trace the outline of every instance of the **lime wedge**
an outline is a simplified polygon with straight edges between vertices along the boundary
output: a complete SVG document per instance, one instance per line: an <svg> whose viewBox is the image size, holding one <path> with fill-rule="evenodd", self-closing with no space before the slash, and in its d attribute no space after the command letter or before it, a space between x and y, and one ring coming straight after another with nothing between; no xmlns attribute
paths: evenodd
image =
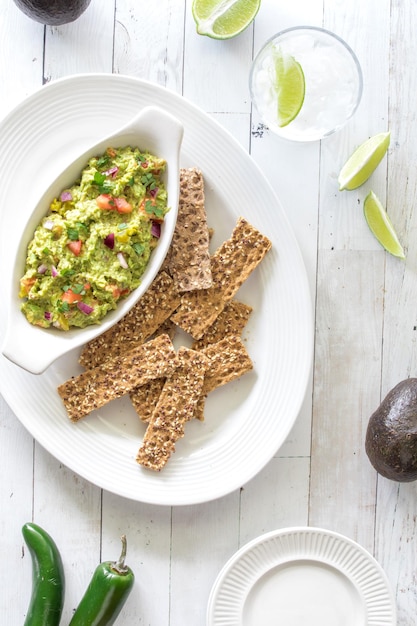
<svg viewBox="0 0 417 626"><path fill-rule="evenodd" d="M375 193L370 190L364 201L364 213L368 226L379 242L389 253L400 258L405 259L405 254L403 248L399 241L389 217Z"/></svg>
<svg viewBox="0 0 417 626"><path fill-rule="evenodd" d="M275 83L274 85L277 96L277 109L278 125L283 128L296 118L302 107L305 96L305 77L301 65L292 55L282 52L281 48L273 47L273 56L275 68Z"/></svg>
<svg viewBox="0 0 417 626"><path fill-rule="evenodd" d="M390 142L390 132L376 134L358 147L349 158L341 170L338 178L339 190L351 190L355 189L364 183L371 175L379 164L386 153Z"/></svg>
<svg viewBox="0 0 417 626"><path fill-rule="evenodd" d="M193 0L192 9L192 13L197 26L197 33L216 39L229 39L241 33L254 19L260 7L261 0Z"/></svg>

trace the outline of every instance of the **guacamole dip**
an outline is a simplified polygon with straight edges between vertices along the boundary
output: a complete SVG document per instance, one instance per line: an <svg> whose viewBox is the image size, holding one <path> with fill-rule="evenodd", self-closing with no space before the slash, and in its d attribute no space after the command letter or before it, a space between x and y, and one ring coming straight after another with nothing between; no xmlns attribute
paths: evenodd
<svg viewBox="0 0 417 626"><path fill-rule="evenodd" d="M36 229L33 238L28 247L25 273L20 282L20 296L23 300L22 310L30 323L46 328L51 326L64 330L74 327L83 327L100 322L107 312L116 308L119 299L126 296L139 285L152 251L157 244L162 223L167 210L167 194L160 177L166 161L131 147L108 148L105 154L90 159L79 180L51 203L48 213Z"/></svg>

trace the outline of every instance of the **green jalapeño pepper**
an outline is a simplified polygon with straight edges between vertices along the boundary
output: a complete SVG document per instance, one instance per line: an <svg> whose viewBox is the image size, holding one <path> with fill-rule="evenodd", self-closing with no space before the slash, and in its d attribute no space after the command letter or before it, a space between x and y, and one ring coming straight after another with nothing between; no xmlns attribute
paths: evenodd
<svg viewBox="0 0 417 626"><path fill-rule="evenodd" d="M87 589L70 622L69 626L111 626L115 621L125 603L134 583L134 575L132 571L125 563L127 546L126 537L122 535L122 551L119 560L115 562L104 562L98 565Z"/></svg>
<svg viewBox="0 0 417 626"><path fill-rule="evenodd" d="M32 523L26 523L22 528L22 533L32 559L32 594L24 626L58 626L60 621L64 602L65 581L62 561L56 545L51 537L40 527Z"/></svg>

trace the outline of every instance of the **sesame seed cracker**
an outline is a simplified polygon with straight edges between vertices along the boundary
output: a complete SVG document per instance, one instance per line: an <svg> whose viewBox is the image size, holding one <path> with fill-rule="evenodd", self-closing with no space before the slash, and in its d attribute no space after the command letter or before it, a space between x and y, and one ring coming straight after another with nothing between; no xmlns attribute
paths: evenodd
<svg viewBox="0 0 417 626"><path fill-rule="evenodd" d="M239 218L230 238L221 245L211 258L211 268L213 283L212 287L202 290L195 290L181 295L181 304L171 317L172 321L192 336L195 340L200 339L206 330L222 312L225 306L234 296L243 283L257 266L271 247L271 241L256 229L244 218Z"/></svg>
<svg viewBox="0 0 417 626"><path fill-rule="evenodd" d="M194 417L200 420L204 420L204 415L205 399L210 392L221 386L238 378L253 369L253 364L241 338L237 335L230 335L225 337L215 344L210 344L201 350L209 360L209 365L205 375L202 393L196 408Z"/></svg>
<svg viewBox="0 0 417 626"><path fill-rule="evenodd" d="M168 257L167 270L173 278L179 291L190 291L196 289L206 289L212 285L211 266L209 247L210 239L205 208L204 183L201 171L196 168L184 169L180 169L180 188L178 217L172 240L170 253Z"/></svg>
<svg viewBox="0 0 417 626"><path fill-rule="evenodd" d="M114 358L133 348L135 344L140 344L150 337L171 314L179 304L180 297L175 287L173 279L165 272L160 272L149 288L135 306L117 323L107 331L85 345L79 359L80 364L87 368L92 368L110 358Z"/></svg>
<svg viewBox="0 0 417 626"><path fill-rule="evenodd" d="M202 391L196 407L194 417L200 420L204 420L204 411L205 399L208 393L221 386L238 378L253 368L253 363L239 335L230 335L215 343L210 344L201 351L208 360ZM133 406L142 421L149 421L156 406L164 384L162 379L155 379L144 385L134 389L130 394Z"/></svg>
<svg viewBox="0 0 417 626"><path fill-rule="evenodd" d="M166 335L160 335L159 337L137 347L123 355L106 361L97 367L87 370L78 376L70 379L58 387L58 392L64 404L70 419L75 422L84 417L92 411L103 406L109 402L126 394L136 387L142 385L155 378L166 376L174 371L178 364L176 353L170 338Z"/></svg>
<svg viewBox="0 0 417 626"><path fill-rule="evenodd" d="M175 450L175 443L184 436L185 423L193 417L194 410L203 387L204 375L209 360L201 353L181 346L178 351L179 366L172 374L168 376L150 420L141 446L138 451L136 459L139 464L154 471L159 471L165 466L171 455Z"/></svg>
<svg viewBox="0 0 417 626"><path fill-rule="evenodd" d="M192 343L191 348L197 350L201 349L211 344L216 343L228 335L240 335L247 323L252 311L252 307L236 300L233 300L228 303L220 314L211 325L207 329L202 337Z"/></svg>

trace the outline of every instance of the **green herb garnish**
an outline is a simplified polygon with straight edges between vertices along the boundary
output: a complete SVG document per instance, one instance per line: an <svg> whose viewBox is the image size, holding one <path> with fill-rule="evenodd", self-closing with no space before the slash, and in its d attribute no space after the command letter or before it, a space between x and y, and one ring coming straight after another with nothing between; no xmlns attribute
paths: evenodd
<svg viewBox="0 0 417 626"><path fill-rule="evenodd" d="M67 229L67 235L68 237L71 241L75 241L79 240L83 235L85 237L88 233L88 229L86 225L84 223L80 222L76 222L75 226L68 226Z"/></svg>
<svg viewBox="0 0 417 626"><path fill-rule="evenodd" d="M112 190L113 186L110 181L108 181L106 177L103 173L97 171L94 173L93 182L98 186L100 194L101 193L110 193Z"/></svg>
<svg viewBox="0 0 417 626"><path fill-rule="evenodd" d="M77 228L69 227L67 227L67 234L68 238L72 241L78 241L79 239L79 232Z"/></svg>
<svg viewBox="0 0 417 626"><path fill-rule="evenodd" d="M97 161L97 167L99 168L107 166L110 160L109 156L107 155L102 155Z"/></svg>
<svg viewBox="0 0 417 626"><path fill-rule="evenodd" d="M76 294L83 294L85 293L85 289L83 284L75 284L71 286L71 288L72 292Z"/></svg>
<svg viewBox="0 0 417 626"><path fill-rule="evenodd" d="M153 204L150 200L146 200L144 206L146 213L153 215L157 218L162 218L164 217L164 213L163 209L159 208Z"/></svg>
<svg viewBox="0 0 417 626"><path fill-rule="evenodd" d="M159 218L163 218L164 217L164 213L163 209L159 208L155 206L154 205L153 210L155 217Z"/></svg>
<svg viewBox="0 0 417 626"><path fill-rule="evenodd" d="M61 276L64 277L70 277L75 274L75 270L68 268L67 269L63 269L60 273Z"/></svg>
<svg viewBox="0 0 417 626"><path fill-rule="evenodd" d="M142 175L140 180L143 185L148 188L155 188L155 179L152 173L148 173Z"/></svg>
<svg viewBox="0 0 417 626"><path fill-rule="evenodd" d="M76 227L78 228L79 232L84 232L84 234L86 234L88 233L88 229L86 225L82 222L76 222Z"/></svg>
<svg viewBox="0 0 417 626"><path fill-rule="evenodd" d="M132 244L132 247L134 250L139 256L143 254L145 248L144 247L141 243L137 242Z"/></svg>

